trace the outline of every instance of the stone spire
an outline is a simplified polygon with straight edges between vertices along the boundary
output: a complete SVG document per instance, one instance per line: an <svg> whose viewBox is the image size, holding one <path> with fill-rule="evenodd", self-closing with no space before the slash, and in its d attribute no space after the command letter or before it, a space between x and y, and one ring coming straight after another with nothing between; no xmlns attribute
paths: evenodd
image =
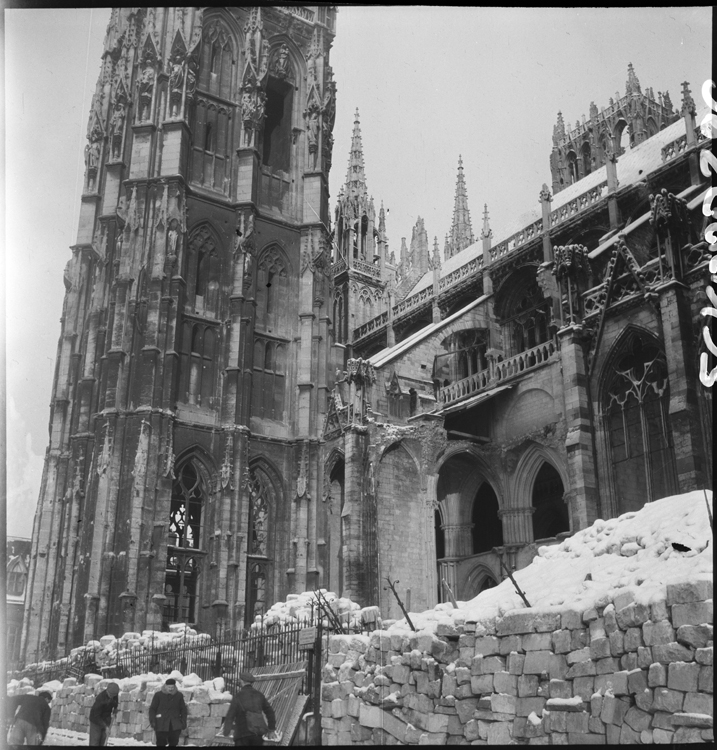
<svg viewBox="0 0 717 750"><path fill-rule="evenodd" d="M492 238L492 231L489 225L489 216L487 206L487 204L484 204L483 221L483 226L481 234L481 239Z"/></svg>
<svg viewBox="0 0 717 750"><path fill-rule="evenodd" d="M635 94L641 94L641 89L639 81L635 73L632 63L628 63L628 79L626 83L626 95Z"/></svg>
<svg viewBox="0 0 717 750"><path fill-rule="evenodd" d="M362 195L366 195L367 190L366 185L366 179L364 169L364 163L359 116L359 112L357 107L355 114L354 126L346 180L346 193L351 197Z"/></svg>
<svg viewBox="0 0 717 750"><path fill-rule="evenodd" d="M467 194L463 170L462 156L459 156L458 170L453 217L453 221L450 233L450 256L453 256L465 248L474 243L475 239L473 234L467 200Z"/></svg>

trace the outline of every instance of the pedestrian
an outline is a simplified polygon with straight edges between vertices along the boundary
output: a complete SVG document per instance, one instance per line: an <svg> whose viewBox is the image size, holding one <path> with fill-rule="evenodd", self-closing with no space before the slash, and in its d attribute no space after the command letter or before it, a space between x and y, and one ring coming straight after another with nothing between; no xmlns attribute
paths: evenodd
<svg viewBox="0 0 717 750"><path fill-rule="evenodd" d="M7 739L9 745L39 745L43 743L49 727L51 714L50 704L53 699L52 693L48 691L43 691L36 695L26 694L7 698L7 705L8 716L14 717Z"/></svg>
<svg viewBox="0 0 717 750"><path fill-rule="evenodd" d="M149 711L149 718L150 724L156 735L156 743L158 747L169 746L177 746L180 734L187 727L187 708L182 694L178 691L175 679L169 678L158 692L154 694Z"/></svg>
<svg viewBox="0 0 717 750"><path fill-rule="evenodd" d="M118 695L120 691L119 685L115 682L110 682L97 696L90 711L89 718L89 746L106 746L114 714L118 708Z"/></svg>
<svg viewBox="0 0 717 750"><path fill-rule="evenodd" d="M242 672L239 676L241 684L241 688L233 698L224 722L223 735L227 736L232 730L236 746L260 746L264 744L263 736L267 730L271 733L275 732L276 722L274 711L266 697L251 684L256 680L250 672Z"/></svg>

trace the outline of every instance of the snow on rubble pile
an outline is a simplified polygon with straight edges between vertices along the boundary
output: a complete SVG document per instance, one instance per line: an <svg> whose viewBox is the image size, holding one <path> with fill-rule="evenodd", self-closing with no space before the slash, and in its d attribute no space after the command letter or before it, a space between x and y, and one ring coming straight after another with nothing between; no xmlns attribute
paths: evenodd
<svg viewBox="0 0 717 750"><path fill-rule="evenodd" d="M90 640L86 645L73 648L68 656L55 661L50 661L28 664L23 671L50 669L84 662L89 658L93 660L98 669L116 664L118 657L150 651L166 651L176 647L208 645L211 641L210 634L199 633L183 622L169 625L169 632L146 630L140 632L127 632L118 638L113 635L104 635L98 640Z"/></svg>
<svg viewBox="0 0 717 750"><path fill-rule="evenodd" d="M314 592L307 591L300 594L288 594L285 602L278 602L271 606L263 616L257 615L250 628L255 631L272 626L312 620L312 610L316 612L318 600L328 604L332 611L341 622L353 628L358 627L381 628L381 620L378 607L372 606L361 608L359 604L346 597L338 597L335 593L320 588L321 598ZM324 625L328 623L324 617Z"/></svg>
<svg viewBox="0 0 717 750"><path fill-rule="evenodd" d="M705 579L713 580L712 534L703 490L664 498L647 504L642 509L607 520L598 520L590 527L578 532L558 545L540 548L532 564L512 574L536 613L569 609L579 611L604 606L619 593L628 589L634 593L636 602L646 604L664 599L667 584ZM486 590L468 602L458 602L457 610L449 602L422 613L409 613L417 630L435 632L439 624L454 626L469 621L481 622L524 607L511 581L507 579L496 587ZM405 618L388 627L388 634L410 633ZM673 548L673 543L687 547L690 551L680 551ZM708 491L710 510L712 506L712 492Z"/></svg>

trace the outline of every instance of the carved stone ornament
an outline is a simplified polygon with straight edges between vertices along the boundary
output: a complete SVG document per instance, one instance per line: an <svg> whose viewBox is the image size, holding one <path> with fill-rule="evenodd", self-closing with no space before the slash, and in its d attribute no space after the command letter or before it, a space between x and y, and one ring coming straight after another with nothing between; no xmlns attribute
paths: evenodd
<svg viewBox="0 0 717 750"><path fill-rule="evenodd" d="M302 446L302 451L299 464L299 470L297 480L297 499L300 499L306 495L308 476L308 446L305 441Z"/></svg>
<svg viewBox="0 0 717 750"><path fill-rule="evenodd" d="M133 487L135 496L141 495L144 483L147 464L149 441L149 423L143 418L140 425L140 431L134 465L133 469L131 473L134 478Z"/></svg>
<svg viewBox="0 0 717 750"><path fill-rule="evenodd" d="M111 462L113 438L111 423L107 420L103 428L104 432L102 447L99 458L97 462L97 473L101 476L105 474Z"/></svg>
<svg viewBox="0 0 717 750"><path fill-rule="evenodd" d="M164 463L162 472L163 476L175 479L174 468L175 459L173 443L173 423L168 419L166 426L164 445Z"/></svg>
<svg viewBox="0 0 717 750"><path fill-rule="evenodd" d="M220 481L222 489L234 489L233 482L233 447L234 443L232 434L228 433L226 438L224 460L220 472Z"/></svg>

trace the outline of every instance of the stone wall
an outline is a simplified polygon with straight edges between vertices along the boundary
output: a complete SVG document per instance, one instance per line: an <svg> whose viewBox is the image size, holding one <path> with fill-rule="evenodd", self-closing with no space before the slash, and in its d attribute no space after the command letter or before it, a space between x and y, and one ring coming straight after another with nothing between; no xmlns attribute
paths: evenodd
<svg viewBox="0 0 717 750"><path fill-rule="evenodd" d="M328 662L323 673L322 696L323 745L440 744L570 744L673 743L713 740L713 620L712 581L668 585L665 598L648 605L637 602L631 589L593 609L540 614L532 610L514 610L498 618L481 622L466 621L459 610L439 621L435 635L425 630L408 635L377 631L368 636L335 636L330 640Z"/></svg>
<svg viewBox="0 0 717 750"><path fill-rule="evenodd" d="M180 739L180 744L204 745L209 743L217 734L228 711L232 697L230 693L223 690L223 679L202 683L200 679L192 680L185 677L184 684L197 683L189 687L182 686L179 690L184 696L188 711L187 730ZM149 708L154 695L164 682L139 677L120 680L119 706L111 730L111 737L120 739L129 738L154 744L155 736L149 724ZM73 678L65 679L61 688L55 694L52 706L51 727L81 732L89 732L89 714L96 697L109 683L98 675L88 674L81 685Z"/></svg>

